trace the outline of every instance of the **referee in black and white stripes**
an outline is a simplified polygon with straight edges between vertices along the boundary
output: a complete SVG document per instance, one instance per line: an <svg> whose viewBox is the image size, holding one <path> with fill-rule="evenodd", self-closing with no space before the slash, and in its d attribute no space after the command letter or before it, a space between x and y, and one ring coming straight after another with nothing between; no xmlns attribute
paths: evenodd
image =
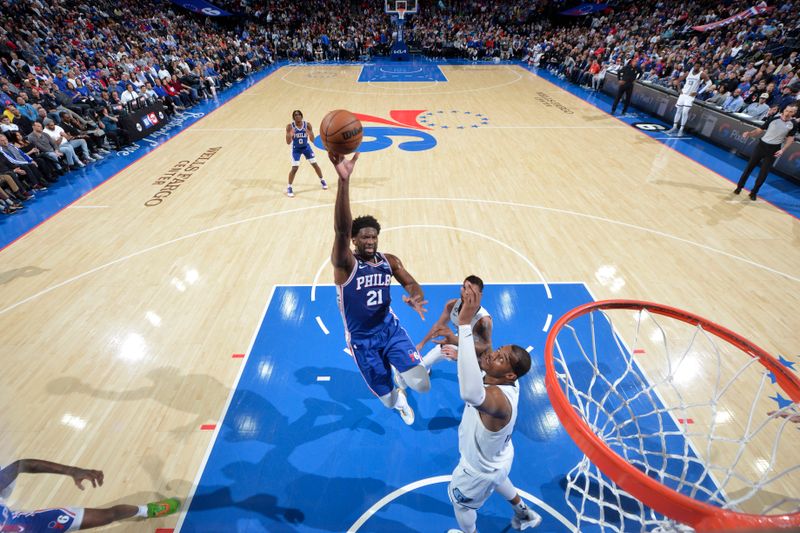
<svg viewBox="0 0 800 533"><path fill-rule="evenodd" d="M797 104L790 104L784 108L783 112L770 118L758 129L744 133L743 137L748 138L761 136L735 189L733 194L739 194L744 186L751 172L761 162L761 167L755 185L749 194L750 200L756 200L758 191L763 184L773 164L794 141L794 137L798 130L797 124L792 120L796 113L798 108Z"/></svg>

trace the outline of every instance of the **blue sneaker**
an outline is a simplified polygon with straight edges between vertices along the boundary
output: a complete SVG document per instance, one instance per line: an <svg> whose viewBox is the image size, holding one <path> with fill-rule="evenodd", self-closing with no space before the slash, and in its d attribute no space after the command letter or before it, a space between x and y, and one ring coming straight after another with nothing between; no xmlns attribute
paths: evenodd
<svg viewBox="0 0 800 533"><path fill-rule="evenodd" d="M326 181L324 179L320 179L320 182L323 190L327 190L328 188Z"/></svg>
<svg viewBox="0 0 800 533"><path fill-rule="evenodd" d="M287 186L287 195L289 198L293 198L294 196L293 189L291 185Z"/></svg>

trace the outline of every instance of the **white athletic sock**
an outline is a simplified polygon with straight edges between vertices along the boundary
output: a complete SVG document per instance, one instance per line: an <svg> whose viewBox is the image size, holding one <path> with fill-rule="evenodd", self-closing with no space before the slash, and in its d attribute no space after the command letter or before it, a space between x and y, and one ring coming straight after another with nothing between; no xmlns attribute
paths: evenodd
<svg viewBox="0 0 800 533"><path fill-rule="evenodd" d="M405 394L398 393L394 405L394 409L404 409L408 407L407 399Z"/></svg>
<svg viewBox="0 0 800 533"><path fill-rule="evenodd" d="M148 510L146 505L140 505L139 507L138 505L138 510L135 516L138 517L147 518L148 516Z"/></svg>
<svg viewBox="0 0 800 533"><path fill-rule="evenodd" d="M528 508L524 502L525 501L519 500L521 501L517 504L512 504L514 511L517 516L523 517L527 515Z"/></svg>

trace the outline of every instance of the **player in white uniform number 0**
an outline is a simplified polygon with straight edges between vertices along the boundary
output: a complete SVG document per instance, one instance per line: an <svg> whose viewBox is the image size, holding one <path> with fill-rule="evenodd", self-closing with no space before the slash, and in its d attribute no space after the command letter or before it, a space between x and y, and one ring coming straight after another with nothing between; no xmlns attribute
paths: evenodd
<svg viewBox="0 0 800 533"><path fill-rule="evenodd" d="M679 136L683 136L685 126L688 119L690 110L701 86L701 81L705 81L709 79L706 73L702 72L702 65L698 62L693 65L690 72L682 74L677 83L684 82L683 87L676 103L676 108L673 127L665 133L672 134L678 131Z"/></svg>
<svg viewBox="0 0 800 533"><path fill-rule="evenodd" d="M457 339L447 323L451 322L456 329L458 328L458 315L462 305L461 299L450 299L445 305L441 315L423 339L416 345L417 351L421 353L423 347L427 342L435 337L441 337L433 341L437 346L431 349L422 359L423 365L430 371L431 367L444 358L452 360L457 359ZM475 349L478 356L491 349L492 323L492 316L482 305L470 321L474 337ZM478 276L470 275L464 280L477 286L478 290L482 293L484 283Z"/></svg>
<svg viewBox="0 0 800 533"><path fill-rule="evenodd" d="M476 286L466 280L461 290L462 305L459 314L458 350L458 375L460 396L466 403L459 429L459 442L460 460L452 475L448 491L460 529L451 529L448 533L476 533L477 511L495 490L510 503L514 510L511 526L518 530L537 526L542 518L524 504L508 476L513 462L514 451L511 439L517 415L519 388L517 381L529 371L531 365L530 354L518 345L506 345L493 352L486 352L479 360L476 356L471 321L480 307L481 293Z"/></svg>

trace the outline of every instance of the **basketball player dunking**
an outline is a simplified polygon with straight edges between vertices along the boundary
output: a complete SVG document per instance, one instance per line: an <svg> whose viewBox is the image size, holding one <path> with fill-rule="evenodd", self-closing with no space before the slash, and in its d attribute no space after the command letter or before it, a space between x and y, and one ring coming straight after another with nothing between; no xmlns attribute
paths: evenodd
<svg viewBox="0 0 800 533"><path fill-rule="evenodd" d="M682 74L677 83L684 82L683 87L677 101L673 127L666 133L671 135L677 131L680 137L684 134L685 125L689 117L689 113L700 88L701 82L709 79L706 73L702 71L701 63L695 62L690 72Z"/></svg>
<svg viewBox="0 0 800 533"><path fill-rule="evenodd" d="M493 352L487 352L478 360L475 351L472 320L480 308L481 293L473 283L465 281L461 291L462 306L458 316L458 377L460 396L466 403L458 431L460 460L453 473L448 491L460 530L452 529L447 533L476 533L477 512L493 492L497 492L510 503L514 511L511 526L518 530L536 527L542 518L523 502L509 478L515 451L511 439L517 416L519 392L517 380L525 375L531 367L530 354L518 345L506 345Z"/></svg>
<svg viewBox="0 0 800 533"><path fill-rule="evenodd" d="M402 381L416 392L428 392L430 388L429 378L414 344L390 307L391 300L390 289L392 276L396 277L409 294L402 299L424 319L425 303L422 289L396 256L377 252L380 225L373 216L362 216L353 220L349 200L349 180L358 157L357 153L349 160L338 154L328 152L339 177L334 217L335 238L331 258L337 290L338 305L344 321L348 347L367 385L386 407L397 410L406 424L413 425L414 411L408 404L405 390L393 387L392 366L396 369ZM351 251L351 241L356 251Z"/></svg>
<svg viewBox="0 0 800 533"><path fill-rule="evenodd" d="M327 184L323 177L321 169L316 161L315 156L310 144L315 138L311 124L303 120L303 113L299 110L295 110L292 114L293 122L287 125L286 130L286 143L292 145L292 167L288 177L287 197L294 197L293 186L294 179L300 164L301 156L304 156L312 165L320 181L323 190L327 190Z"/></svg>

